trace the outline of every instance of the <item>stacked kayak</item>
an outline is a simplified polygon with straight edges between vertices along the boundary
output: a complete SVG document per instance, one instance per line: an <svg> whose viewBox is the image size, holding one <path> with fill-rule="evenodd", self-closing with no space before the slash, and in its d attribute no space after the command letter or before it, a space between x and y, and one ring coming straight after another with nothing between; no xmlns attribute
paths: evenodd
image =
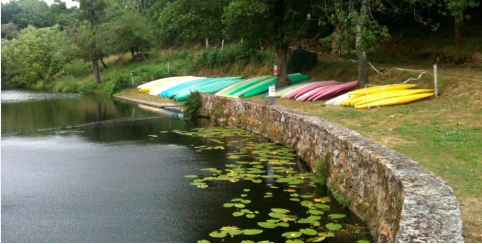
<svg viewBox="0 0 482 244"><path fill-rule="evenodd" d="M353 91L330 100L325 103L327 105L335 105L353 106L356 108L364 108L385 106L408 103L432 96L434 95L433 90L429 89L409 89L417 87L416 85L410 84L404 84L400 85L392 85L375 87L365 88Z"/></svg>
<svg viewBox="0 0 482 244"><path fill-rule="evenodd" d="M245 89L241 95L245 97L251 97L265 92L269 90L269 86L273 85L277 87L277 77L263 81L253 86L248 89ZM295 74L291 74L287 76L291 81L293 83L298 83L303 81L309 78L308 75Z"/></svg>
<svg viewBox="0 0 482 244"><path fill-rule="evenodd" d="M182 78L168 81L160 85L154 87L149 91L149 95L160 95L160 93L169 89L175 86L177 86L184 83L200 79L207 78L205 77L184 77L186 78Z"/></svg>
<svg viewBox="0 0 482 244"><path fill-rule="evenodd" d="M276 97L280 97L288 92L289 92L293 90L302 86L308 85L314 83L313 81L309 82L304 82L296 84L291 84L293 85L288 86L278 89L276 89L275 96ZM268 93L266 93L262 95L258 98L264 98L268 96Z"/></svg>
<svg viewBox="0 0 482 244"><path fill-rule="evenodd" d="M208 83L215 81L215 79L211 78L200 78L202 79L198 79L183 83L180 84L172 87L161 92L160 95L162 97L169 97L173 94L185 88L188 88L193 87L199 84L203 84Z"/></svg>
<svg viewBox="0 0 482 244"><path fill-rule="evenodd" d="M263 81L276 76L264 76L260 77L257 77L249 79L231 86L227 87L224 89L216 93L215 95L219 96L230 95L234 95L243 90L249 87L262 81Z"/></svg>
<svg viewBox="0 0 482 244"><path fill-rule="evenodd" d="M139 92L149 92L152 88L160 85L169 81L173 81L174 80L183 78L187 78L189 76L184 76L180 77L171 77L155 80L151 82L146 83L138 86Z"/></svg>
<svg viewBox="0 0 482 244"><path fill-rule="evenodd" d="M227 87L244 81L241 77L229 77L225 78L218 78L213 81L215 82L206 83L208 84L203 84L193 87L189 87L182 90L176 93L174 97L170 96L176 101L183 101L187 99L191 92L197 91L200 92L209 94L213 94Z"/></svg>
<svg viewBox="0 0 482 244"><path fill-rule="evenodd" d="M323 100L331 98L338 94L341 94L349 91L355 89L358 85L358 81L352 81L354 82L349 82L344 84L336 85L315 93L306 100L310 101L310 102L318 100Z"/></svg>

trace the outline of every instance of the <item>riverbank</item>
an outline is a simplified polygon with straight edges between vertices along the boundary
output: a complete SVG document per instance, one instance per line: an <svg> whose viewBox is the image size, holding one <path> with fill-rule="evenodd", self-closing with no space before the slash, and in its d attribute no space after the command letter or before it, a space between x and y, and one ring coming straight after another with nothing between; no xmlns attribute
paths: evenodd
<svg viewBox="0 0 482 244"><path fill-rule="evenodd" d="M475 106L467 105L456 91L463 89L462 82L448 87L445 94L439 97L408 105L366 110L357 110L352 108L336 107L324 107L321 102L307 103L277 99L277 104L297 111L319 116L358 132L364 136L410 157L448 182L453 189L459 201L462 215L464 236L466 242L482 242L482 193L482 156L480 152L482 124L480 118L482 111ZM124 96L163 103L173 101L155 96L151 96L132 91L122 94ZM263 99L255 98L242 100L251 100L263 103ZM477 84L474 77L465 77L474 84Z"/></svg>

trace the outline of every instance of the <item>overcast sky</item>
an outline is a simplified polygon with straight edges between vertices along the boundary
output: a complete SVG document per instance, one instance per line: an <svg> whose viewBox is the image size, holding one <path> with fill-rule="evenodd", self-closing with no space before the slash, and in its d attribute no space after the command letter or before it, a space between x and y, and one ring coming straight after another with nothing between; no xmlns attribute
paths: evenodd
<svg viewBox="0 0 482 244"><path fill-rule="evenodd" d="M77 6L77 7L79 6L79 2L77 2L70 0L61 0L66 3L67 8L69 8L73 6ZM43 1L50 5L55 2L53 1L55 0L45 0ZM10 0L0 0L2 3L6 3L10 2Z"/></svg>

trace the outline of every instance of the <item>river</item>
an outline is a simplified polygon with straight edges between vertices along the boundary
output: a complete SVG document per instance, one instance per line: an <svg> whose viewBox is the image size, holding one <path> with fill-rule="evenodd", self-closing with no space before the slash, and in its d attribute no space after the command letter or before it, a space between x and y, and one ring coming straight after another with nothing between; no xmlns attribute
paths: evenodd
<svg viewBox="0 0 482 244"><path fill-rule="evenodd" d="M298 216L309 216L307 209L298 202L291 201L287 183L278 183L279 188L275 188L272 179L264 179L259 185L244 179L235 183L218 180L209 181L207 188L199 188L191 184L194 179L183 177L187 175L210 175L200 169L212 168L221 169L240 160L255 162L256 158L249 153L236 160L234 155L248 145L268 142L257 136L250 138L240 135L232 135L219 138L217 144L205 136L188 136L187 132L197 128L210 129L210 123L204 120L192 121L179 118L177 114L162 110L150 109L131 103L89 94L61 94L45 92L18 90L6 90L2 92L1 189L2 215L1 242L196 242L201 239L213 242L239 242L243 240L285 242L284 233L310 227L310 224L297 224L290 222L290 227L279 227L275 229L264 229L256 223L267 219L271 208L289 209ZM332 220L319 220L322 227L331 222L343 225L343 231L334 231L336 237L329 237L324 241L335 242L355 241L369 238L361 222L347 210L336 204L325 187L312 187L305 184L296 187L300 194L311 194L329 201L330 207L324 214L345 214L345 218ZM222 205L240 197L245 189L249 189L250 209L259 213L253 219L233 216L233 209ZM241 229L263 229L262 235L239 235L223 238L213 238L210 234L224 226L236 226ZM100 121L111 121L120 118L135 118L140 120L81 127L69 130L57 130L19 134L14 133ZM299 158L294 158L296 170L302 172L306 170ZM215 144L224 150L197 150L215 147ZM269 168L265 161L259 168ZM267 191L273 195L267 197ZM283 149L273 145L275 149Z"/></svg>

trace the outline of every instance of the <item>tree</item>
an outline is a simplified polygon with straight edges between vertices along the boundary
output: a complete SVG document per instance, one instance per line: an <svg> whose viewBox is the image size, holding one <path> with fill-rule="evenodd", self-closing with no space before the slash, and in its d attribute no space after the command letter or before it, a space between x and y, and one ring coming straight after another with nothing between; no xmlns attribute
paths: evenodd
<svg viewBox="0 0 482 244"><path fill-rule="evenodd" d="M10 1L12 2L5 3L1 3L1 24L7 24L13 21L13 20L15 16L16 15L21 12L21 8L18 1Z"/></svg>
<svg viewBox="0 0 482 244"><path fill-rule="evenodd" d="M220 41L223 37L221 17L223 13L223 9L228 5L229 1L225 0L212 1L206 0L180 0L168 3L167 5L161 12L158 20L161 26L161 30L162 34L170 38L170 40L177 39L185 42L198 41L204 40L206 37L215 41Z"/></svg>
<svg viewBox="0 0 482 244"><path fill-rule="evenodd" d="M87 25L84 25L79 28L76 33L81 35L77 35L78 40L83 40L86 42L77 42L78 46L82 47L81 50L81 56L86 60L90 60L93 65L93 71L95 79L97 84L101 83L100 73L99 68L98 60L102 58L104 55L102 47L98 45L103 41L99 38L98 33L99 27L103 24L105 17L105 10L108 4L103 0L80 0L80 6L79 19L87 22Z"/></svg>
<svg viewBox="0 0 482 244"><path fill-rule="evenodd" d="M225 8L225 12L223 16L223 22L226 26L226 32L232 37L242 37L243 39L254 43L259 42L264 42L273 45L276 51L279 77L278 78L278 88L290 85L291 81L287 78L287 71L288 43L287 35L290 31L295 32L292 23L298 21L301 15L304 20L309 12L303 12L305 6L309 6L309 2L301 0L235 0L230 2L228 7Z"/></svg>
<svg viewBox="0 0 482 244"><path fill-rule="evenodd" d="M451 15L454 16L455 31L454 40L455 45L459 46L464 43L464 19L471 17L464 15L464 11L468 8L472 8L476 7L480 5L480 1L474 0L440 0L439 6L443 6L448 10L449 10ZM446 11L442 11L442 14L446 15Z"/></svg>
<svg viewBox="0 0 482 244"><path fill-rule="evenodd" d="M2 24L1 29L1 38L5 38L9 40L11 40L18 37L18 26L13 23L10 23L6 24Z"/></svg>
<svg viewBox="0 0 482 244"><path fill-rule="evenodd" d="M47 15L49 8L48 4L42 1L36 0L18 0L18 4L20 8L20 12L15 15L12 22L18 25L20 29L26 28L28 25L32 25L38 28L47 27L51 26Z"/></svg>
<svg viewBox="0 0 482 244"><path fill-rule="evenodd" d="M41 84L45 84L59 77L64 66L68 61L68 45L66 36L64 32L60 31L59 25L52 27L40 28L38 29L33 26L29 26L21 31L21 35L18 39L14 39L6 45L2 45L2 71L7 79L7 84L22 87L30 87Z"/></svg>
<svg viewBox="0 0 482 244"><path fill-rule="evenodd" d="M356 54L357 58L358 72L358 83L360 88L365 87L369 80L367 71L368 63L367 57L368 53L374 51L378 44L389 39L390 35L387 27L380 24L378 20L383 18L387 19L396 16L400 14L413 13L417 21L424 22L420 12L423 8L432 6L433 0L401 0L397 1L387 0L320 0L314 7L318 20L320 24L330 24L334 26L334 30L333 34L323 39L321 43L330 44L334 47L338 47L341 54ZM352 43L355 42L354 49ZM310 15L307 18L312 19Z"/></svg>

